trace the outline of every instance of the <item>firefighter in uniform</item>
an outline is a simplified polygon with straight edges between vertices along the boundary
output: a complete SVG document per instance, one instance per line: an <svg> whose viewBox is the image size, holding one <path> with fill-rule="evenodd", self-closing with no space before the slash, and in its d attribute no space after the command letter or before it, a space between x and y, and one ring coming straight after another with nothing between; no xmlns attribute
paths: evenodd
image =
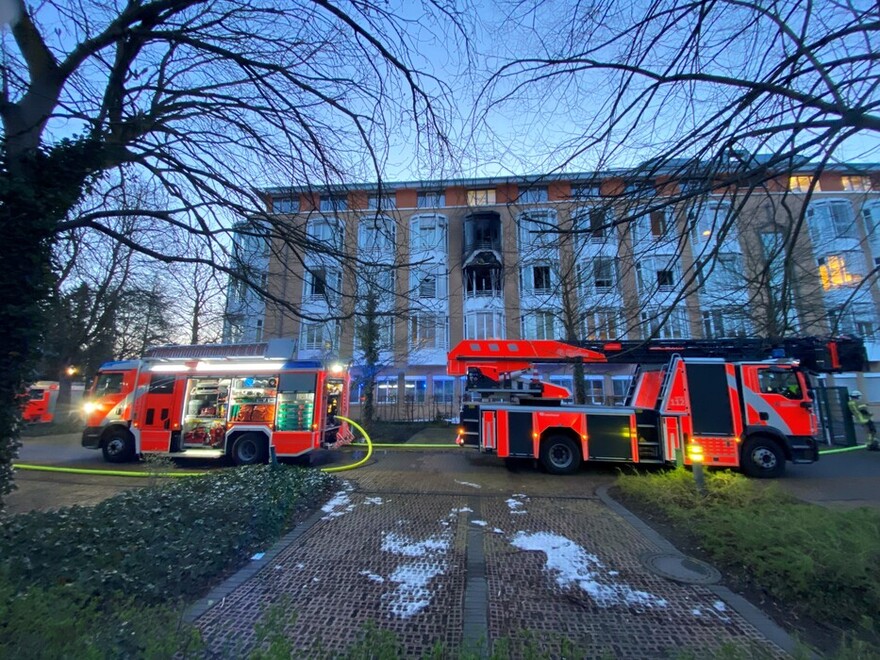
<svg viewBox="0 0 880 660"><path fill-rule="evenodd" d="M875 425L871 418L871 413L866 405L861 404L861 392L857 390L853 390L850 394L850 399L848 403L848 408L852 415L854 422L865 426L867 433L867 449L873 451L880 450L880 442L877 441Z"/></svg>

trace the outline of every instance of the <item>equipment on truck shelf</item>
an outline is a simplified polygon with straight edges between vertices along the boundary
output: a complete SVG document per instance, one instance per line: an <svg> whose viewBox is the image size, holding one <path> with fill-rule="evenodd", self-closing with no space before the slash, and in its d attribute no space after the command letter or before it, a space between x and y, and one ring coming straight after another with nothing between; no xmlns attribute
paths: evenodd
<svg viewBox="0 0 880 660"><path fill-rule="evenodd" d="M293 343L281 340L253 344L163 347L149 351L141 360L105 363L100 369L84 406L87 421L82 440L83 446L102 450L106 461L123 462L144 454L163 453L178 456L230 456L237 465L267 462L272 448L279 457L303 456L317 448L331 446L351 437L347 424L336 418L347 415L349 376L341 364L326 368L319 362L292 360Z"/></svg>
<svg viewBox="0 0 880 660"><path fill-rule="evenodd" d="M773 342L762 340L698 340L630 342L578 342L503 340L465 340L448 353L448 374L467 377L456 443L507 458L537 458L550 473L573 474L584 460L661 464L691 463L691 456L700 456L705 465L740 469L754 477L778 477L784 473L786 461L808 463L819 460L816 437L818 422L813 408L807 371L826 372L864 369L867 363L862 339L845 337L837 339L802 338ZM629 389L620 406L573 405L564 403L571 393L560 385L541 381L534 369L538 363L611 363L631 365Z"/></svg>

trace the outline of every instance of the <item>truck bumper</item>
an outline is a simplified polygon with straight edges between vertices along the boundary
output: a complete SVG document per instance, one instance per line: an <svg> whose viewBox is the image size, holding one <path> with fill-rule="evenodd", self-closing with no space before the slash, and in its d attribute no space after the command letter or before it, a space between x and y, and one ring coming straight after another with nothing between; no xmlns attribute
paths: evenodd
<svg viewBox="0 0 880 660"><path fill-rule="evenodd" d="M83 432L81 444L84 447L92 449L99 449L101 445L101 439L103 427L87 427Z"/></svg>
<svg viewBox="0 0 880 660"><path fill-rule="evenodd" d="M795 436L790 438L788 443L791 455L791 459L793 463L800 464L817 462L819 459L818 444L815 438L808 436Z"/></svg>

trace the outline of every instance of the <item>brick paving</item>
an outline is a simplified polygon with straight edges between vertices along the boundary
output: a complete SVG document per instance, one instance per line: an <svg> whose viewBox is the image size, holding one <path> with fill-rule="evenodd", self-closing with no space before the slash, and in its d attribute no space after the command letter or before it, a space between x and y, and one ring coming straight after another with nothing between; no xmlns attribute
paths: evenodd
<svg viewBox="0 0 880 660"><path fill-rule="evenodd" d="M352 646L368 621L394 633L413 658L429 652L438 642L448 649L470 648L482 638L507 639L514 657L523 656L530 647L558 656L566 639L589 657L663 658L684 650L708 657L725 642L759 645L774 655L784 655L708 588L681 584L650 573L640 560L658 548L595 497L596 487L614 480L611 471L586 471L569 478L552 477L525 467L512 473L497 460L463 452L384 453L372 465L350 473L346 486L332 497L323 515L311 527L197 619L212 656L242 656L255 647L255 627L269 604L282 604L287 615L282 630L303 656L317 651L340 651Z"/></svg>

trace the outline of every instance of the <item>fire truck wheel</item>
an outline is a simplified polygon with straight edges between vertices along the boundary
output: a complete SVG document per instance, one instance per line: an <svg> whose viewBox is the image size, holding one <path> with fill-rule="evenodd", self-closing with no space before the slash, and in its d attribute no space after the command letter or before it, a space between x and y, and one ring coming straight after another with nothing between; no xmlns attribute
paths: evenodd
<svg viewBox="0 0 880 660"><path fill-rule="evenodd" d="M573 474L579 469L581 461L580 451L576 443L569 437L563 435L549 436L541 442L540 457L541 463L550 474Z"/></svg>
<svg viewBox="0 0 880 660"><path fill-rule="evenodd" d="M742 452L742 470L748 476L758 478L776 478L782 476L785 470L785 455L779 444L773 439L762 436L757 436L745 441Z"/></svg>
<svg viewBox="0 0 880 660"><path fill-rule="evenodd" d="M257 433L245 433L236 439L232 451L232 456L233 462L237 465L251 465L265 463L267 459L267 444L265 435Z"/></svg>
<svg viewBox="0 0 880 660"><path fill-rule="evenodd" d="M126 430L122 429L112 431L103 439L101 447L104 458L107 462L116 463L123 463L132 461L135 457L134 442L130 433Z"/></svg>

